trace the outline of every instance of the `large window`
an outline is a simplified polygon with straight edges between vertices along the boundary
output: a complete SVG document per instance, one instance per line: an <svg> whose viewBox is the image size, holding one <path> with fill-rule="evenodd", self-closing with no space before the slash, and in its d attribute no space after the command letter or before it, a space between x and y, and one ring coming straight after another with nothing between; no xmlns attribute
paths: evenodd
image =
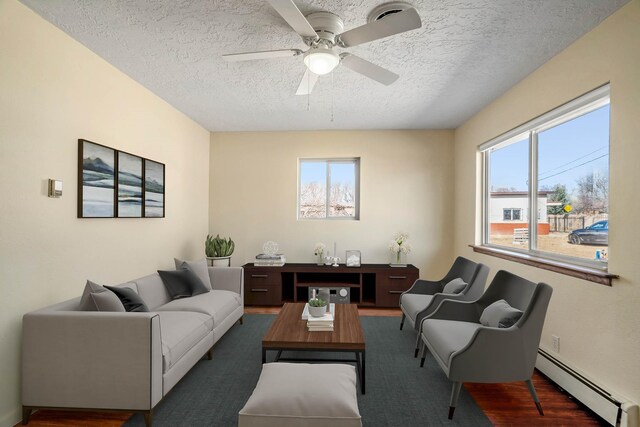
<svg viewBox="0 0 640 427"><path fill-rule="evenodd" d="M298 219L359 219L359 159L299 159L298 207Z"/></svg>
<svg viewBox="0 0 640 427"><path fill-rule="evenodd" d="M607 259L609 194L609 85L593 91L482 145L484 172L483 244L508 248L515 251L526 252L545 257L590 264L597 263L601 266Z"/></svg>

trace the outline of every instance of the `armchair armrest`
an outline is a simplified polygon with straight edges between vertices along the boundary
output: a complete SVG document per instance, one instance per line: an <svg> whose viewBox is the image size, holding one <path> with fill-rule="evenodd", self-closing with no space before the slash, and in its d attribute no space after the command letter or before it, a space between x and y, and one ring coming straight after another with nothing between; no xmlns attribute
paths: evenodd
<svg viewBox="0 0 640 427"><path fill-rule="evenodd" d="M208 267L209 274L213 290L228 290L240 294L244 301L244 271L242 267Z"/></svg>
<svg viewBox="0 0 640 427"><path fill-rule="evenodd" d="M406 293L420 294L429 295L433 295L442 291L443 285L441 282L430 281L421 279L417 279L411 287L411 288L406 291Z"/></svg>
<svg viewBox="0 0 640 427"><path fill-rule="evenodd" d="M515 326L508 328L498 328L481 326L476 332L467 346L453 354L451 358L448 378L454 381L461 380L468 382L500 382L523 381L530 378L535 365L536 352L527 351L523 330Z"/></svg>
<svg viewBox="0 0 640 427"><path fill-rule="evenodd" d="M446 297L438 304L436 310L427 318L434 319L451 320L473 322L478 323L480 315L477 305L475 301L458 301Z"/></svg>
<svg viewBox="0 0 640 427"><path fill-rule="evenodd" d="M150 410L162 397L162 356L159 318L156 313L91 312L71 311L50 311L46 309L23 315L22 373L22 402L24 406L37 407L58 407Z"/></svg>

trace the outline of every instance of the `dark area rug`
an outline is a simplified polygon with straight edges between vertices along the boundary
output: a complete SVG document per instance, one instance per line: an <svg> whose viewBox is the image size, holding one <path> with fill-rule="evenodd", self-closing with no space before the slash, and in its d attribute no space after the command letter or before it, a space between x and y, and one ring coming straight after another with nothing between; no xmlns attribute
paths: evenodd
<svg viewBox="0 0 640 427"><path fill-rule="evenodd" d="M463 387L454 418L451 422L447 417L451 385L433 358L428 356L424 368L419 368L419 359L412 358L416 335L412 330L399 330L400 317L361 317L367 345L366 356L366 395L362 395L358 388L358 403L364 427L458 426L491 426L490 422ZM231 427L237 425L238 413L251 395L261 371L261 340L276 315L244 315L244 325L235 324L215 346L213 360L202 359L191 370L154 409L153 426L202 426ZM124 426L144 426L143 416L137 413L126 422ZM337 358L351 357L346 353L336 354ZM269 361L275 356L275 352L268 352ZM288 357L293 354L285 352L281 357ZM312 353L304 353L307 358Z"/></svg>

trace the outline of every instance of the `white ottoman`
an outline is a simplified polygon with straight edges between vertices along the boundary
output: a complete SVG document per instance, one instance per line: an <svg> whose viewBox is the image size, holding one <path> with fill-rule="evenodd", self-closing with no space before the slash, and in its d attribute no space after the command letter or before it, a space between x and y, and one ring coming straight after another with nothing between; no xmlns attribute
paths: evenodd
<svg viewBox="0 0 640 427"><path fill-rule="evenodd" d="M301 426L316 427L334 426L341 427L362 427L361 418L357 405L356 372L354 366L342 364L266 363L263 367L259 380L251 396L239 413L238 427L297 427Z"/></svg>

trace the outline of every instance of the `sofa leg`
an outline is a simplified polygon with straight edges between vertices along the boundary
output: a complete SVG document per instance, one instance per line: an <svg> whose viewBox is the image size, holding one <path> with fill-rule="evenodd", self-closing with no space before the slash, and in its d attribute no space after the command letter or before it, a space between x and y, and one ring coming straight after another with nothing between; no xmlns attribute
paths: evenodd
<svg viewBox="0 0 640 427"><path fill-rule="evenodd" d="M213 356L213 348L211 348L206 352L208 360L212 360Z"/></svg>
<svg viewBox="0 0 640 427"><path fill-rule="evenodd" d="M240 325L243 325L243 317L240 317L239 322Z"/></svg>
<svg viewBox="0 0 640 427"><path fill-rule="evenodd" d="M424 344L422 344L422 348L420 365L421 369L423 367L425 362L427 351L427 346Z"/></svg>
<svg viewBox="0 0 640 427"><path fill-rule="evenodd" d="M453 417L454 412L457 405L458 398L461 390L462 384L463 383L458 381L453 383L452 392L450 400L450 404L448 416L448 418L450 421Z"/></svg>
<svg viewBox="0 0 640 427"><path fill-rule="evenodd" d="M144 411L143 414L145 422L146 427L152 427L152 422L153 410L148 410L150 411Z"/></svg>
<svg viewBox="0 0 640 427"><path fill-rule="evenodd" d="M404 329L403 328L404 323L406 318L406 316L403 312L401 321L400 326L400 330Z"/></svg>
<svg viewBox="0 0 640 427"><path fill-rule="evenodd" d="M22 409L22 423L23 425L27 425L29 423L29 419L32 412L32 408L23 406Z"/></svg>

